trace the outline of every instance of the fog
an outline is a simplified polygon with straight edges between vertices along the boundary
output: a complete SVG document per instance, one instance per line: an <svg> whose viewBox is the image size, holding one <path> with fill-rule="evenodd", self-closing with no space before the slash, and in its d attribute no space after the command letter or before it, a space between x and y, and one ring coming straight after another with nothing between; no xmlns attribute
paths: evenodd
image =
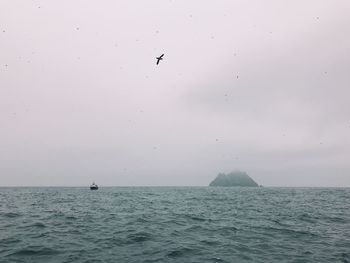
<svg viewBox="0 0 350 263"><path fill-rule="evenodd" d="M259 184L270 186L350 186L350 1L253 1L187 1L183 0L119 1L26 1L4 0L0 4L0 185L7 186L17 185L84 186L94 181L101 186L205 186L220 172L244 170ZM164 53L164 59L156 66L156 57Z"/></svg>

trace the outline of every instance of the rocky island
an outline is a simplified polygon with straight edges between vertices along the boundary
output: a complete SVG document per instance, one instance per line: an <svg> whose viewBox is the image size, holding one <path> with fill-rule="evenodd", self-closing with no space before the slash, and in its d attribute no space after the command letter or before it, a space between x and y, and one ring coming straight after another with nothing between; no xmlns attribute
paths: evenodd
<svg viewBox="0 0 350 263"><path fill-rule="evenodd" d="M236 171L237 172L232 172L227 174L223 173L218 174L218 176L208 185L211 186L232 187L240 186L243 187L258 187L258 185L251 177L250 178L246 172Z"/></svg>

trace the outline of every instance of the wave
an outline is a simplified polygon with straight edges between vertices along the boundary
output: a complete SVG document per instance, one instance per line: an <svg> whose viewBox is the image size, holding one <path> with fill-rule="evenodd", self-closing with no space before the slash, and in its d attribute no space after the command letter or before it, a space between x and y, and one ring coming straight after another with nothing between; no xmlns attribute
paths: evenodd
<svg viewBox="0 0 350 263"><path fill-rule="evenodd" d="M42 255L40 256L47 255L56 255L60 253L59 251L51 248L45 247L25 247L27 248L20 249L8 255L9 256L37 256Z"/></svg>
<svg viewBox="0 0 350 263"><path fill-rule="evenodd" d="M287 261L310 262L349 262L349 227L350 217L348 201L350 197L350 189L339 193L337 189L329 191L333 197L328 200L325 196L308 206L310 200L320 198L316 189L297 190L302 194L294 194L290 189L258 189L264 192L264 199L259 199L254 188L248 191L224 189L210 189L214 194L208 193L208 188L188 188L184 189L172 188L151 189L157 194L149 194L150 190L142 188L110 188L93 195L88 189L32 189L7 190L3 199L11 203L0 205L0 261L7 262L156 262L276 262ZM60 201L74 198L74 204ZM285 200L294 200L286 206ZM42 195L34 194L40 191L45 191ZM67 193L70 198L63 198Z"/></svg>
<svg viewBox="0 0 350 263"><path fill-rule="evenodd" d="M186 256L189 254L191 254L195 251L194 250L187 247L179 247L181 248L177 248L167 253L167 256L173 258L181 257Z"/></svg>
<svg viewBox="0 0 350 263"><path fill-rule="evenodd" d="M15 218L23 216L21 215L23 214L12 212L6 212L8 213L3 213L2 216L9 218Z"/></svg>
<svg viewBox="0 0 350 263"><path fill-rule="evenodd" d="M153 239L153 235L149 233L145 232L141 231L143 232L138 232L133 234L129 234L126 239L126 243L136 243L148 241Z"/></svg>

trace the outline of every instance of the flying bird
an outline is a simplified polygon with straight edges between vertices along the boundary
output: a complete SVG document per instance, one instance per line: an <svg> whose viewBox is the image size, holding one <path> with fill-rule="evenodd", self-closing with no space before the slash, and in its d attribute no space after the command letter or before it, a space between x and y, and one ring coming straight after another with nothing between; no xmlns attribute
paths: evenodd
<svg viewBox="0 0 350 263"><path fill-rule="evenodd" d="M158 65L161 59L162 61L163 59L164 54L160 55L162 56L156 57L157 61L156 65L157 64Z"/></svg>

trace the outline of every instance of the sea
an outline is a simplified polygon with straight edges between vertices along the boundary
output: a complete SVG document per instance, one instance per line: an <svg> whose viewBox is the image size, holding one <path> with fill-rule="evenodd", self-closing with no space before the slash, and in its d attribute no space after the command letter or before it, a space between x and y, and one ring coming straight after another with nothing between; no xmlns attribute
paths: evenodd
<svg viewBox="0 0 350 263"><path fill-rule="evenodd" d="M88 187L78 188L44 187L20 188L2 187L0 193L0 262L177 262L334 262L350 262L350 188L288 188L266 187L249 188L241 187L234 188L216 187L102 187L96 191L91 191Z"/></svg>

